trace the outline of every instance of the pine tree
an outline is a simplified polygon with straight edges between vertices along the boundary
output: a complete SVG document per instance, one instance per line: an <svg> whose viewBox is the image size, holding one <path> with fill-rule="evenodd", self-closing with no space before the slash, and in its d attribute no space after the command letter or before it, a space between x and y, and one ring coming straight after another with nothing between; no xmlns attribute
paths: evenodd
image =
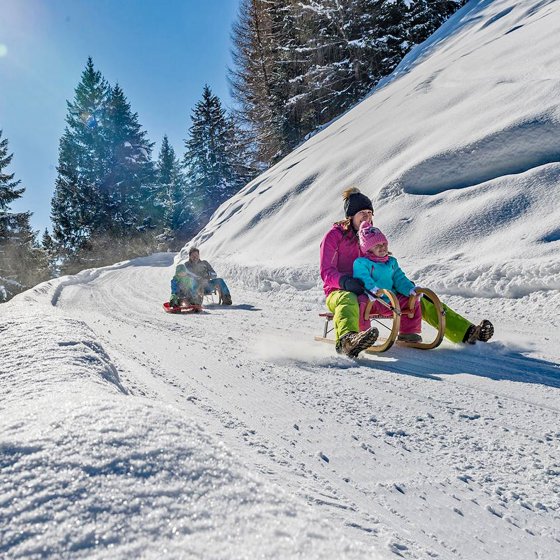
<svg viewBox="0 0 560 560"><path fill-rule="evenodd" d="M234 194L240 189L255 178L263 169L258 160L256 155L255 146L248 131L240 125L235 113L226 116L227 158L232 170L233 179L231 193Z"/></svg>
<svg viewBox="0 0 560 560"><path fill-rule="evenodd" d="M233 96L239 106L238 116L241 123L250 135L256 149L257 160L265 166L287 153L287 145L283 133L283 125L284 115L282 109L286 100L282 98L282 90L286 87L281 69L281 49L282 41L278 36L282 24L285 1L267 0L241 0L238 20L233 27L233 55L234 67L228 72Z"/></svg>
<svg viewBox="0 0 560 560"><path fill-rule="evenodd" d="M53 230L54 238L63 259L65 271L69 272L81 269L79 252L85 249L94 232L103 230L105 216L102 210L106 197L103 182L107 174L109 154L108 143L107 111L110 89L100 72L95 70L92 59L89 58L79 84L76 88L74 102L67 102L68 112L66 119L67 126L60 141L58 171L53 198L51 204L51 218L54 225Z"/></svg>
<svg viewBox="0 0 560 560"><path fill-rule="evenodd" d="M416 44L424 40L459 7L464 4L462 0L242 0L238 19L233 29L233 53L234 67L230 71L232 95L237 103L240 121L250 134L257 147L258 161L269 166L296 146L309 133L332 120L358 102L385 76L391 73L406 53Z"/></svg>
<svg viewBox="0 0 560 560"><path fill-rule="evenodd" d="M0 302L8 300L16 294L43 280L48 278L44 254L36 242L36 235L32 230L30 224L31 212L10 212L10 204L21 197L24 192L24 188L18 188L21 180L14 180L14 173L5 173L5 168L10 165L14 154L8 154L8 139L2 139L2 130L0 130Z"/></svg>
<svg viewBox="0 0 560 560"><path fill-rule="evenodd" d="M59 274L59 259L58 248L55 242L46 227L44 231L42 237L41 244L45 257L46 263L46 267L48 270L51 277L57 277Z"/></svg>
<svg viewBox="0 0 560 560"><path fill-rule="evenodd" d="M66 273L72 273L86 267L98 266L148 252L154 248L154 236L151 223L155 207L155 191L153 165L150 158L152 146L119 85L111 88L89 58L76 91L74 101L68 104L67 126L60 143L58 173L52 204L53 235L62 257L61 270Z"/></svg>
<svg viewBox="0 0 560 560"><path fill-rule="evenodd" d="M383 76L390 72L402 57L404 52L402 23L405 19L407 8L403 0L301 0L290 5L290 11L299 23L299 31L295 45L300 57L301 75L291 79L291 84L298 84L298 90L291 92L287 108L297 112L296 118L300 123L299 130L304 134L328 122L362 99Z"/></svg>
<svg viewBox="0 0 560 560"><path fill-rule="evenodd" d="M162 230L161 238L170 250L179 250L195 227L186 193L185 181L181 165L175 154L173 147L169 143L168 138L165 134L156 166L156 181L158 188L158 193L156 201L156 206L158 210L158 217Z"/></svg>
<svg viewBox="0 0 560 560"><path fill-rule="evenodd" d="M408 41L412 44L417 44L423 41L427 38L451 15L459 8L465 4L467 0L413 0L410 4L409 11L407 15L406 32Z"/></svg>
<svg viewBox="0 0 560 560"><path fill-rule="evenodd" d="M219 100L206 84L203 91L202 99L196 105L192 113L192 125L189 130L189 138L185 141L186 151L184 158L184 165L186 170L188 198L194 220L197 225L195 233L206 223L213 212L219 205L239 190L242 180L235 175L235 163L230 148L234 133Z"/></svg>
<svg viewBox="0 0 560 560"><path fill-rule="evenodd" d="M135 236L138 232L143 231L152 219L155 201L153 197L155 176L151 155L153 144L147 140L147 134L139 124L137 113L133 113L122 89L118 84L110 92L108 107L108 148L109 152L108 171L102 183L106 198L106 209L104 230L109 231L114 239L124 239Z"/></svg>

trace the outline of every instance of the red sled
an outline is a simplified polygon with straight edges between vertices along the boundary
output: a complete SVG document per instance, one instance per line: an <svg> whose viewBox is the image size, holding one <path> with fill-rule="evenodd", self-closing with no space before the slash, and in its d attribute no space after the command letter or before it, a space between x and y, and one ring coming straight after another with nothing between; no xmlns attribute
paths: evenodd
<svg viewBox="0 0 560 560"><path fill-rule="evenodd" d="M164 309L167 313L200 313L203 309L202 305L196 304L190 304L184 303L178 306L171 306L170 302L166 302L162 304Z"/></svg>

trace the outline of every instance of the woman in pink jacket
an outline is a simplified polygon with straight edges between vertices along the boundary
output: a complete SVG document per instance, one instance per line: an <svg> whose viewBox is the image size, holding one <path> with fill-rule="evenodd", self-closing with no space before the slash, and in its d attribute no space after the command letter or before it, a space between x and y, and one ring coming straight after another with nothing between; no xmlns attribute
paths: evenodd
<svg viewBox="0 0 560 560"><path fill-rule="evenodd" d="M367 302L364 289L364 283L359 279L353 277L353 264L355 259L361 256L358 235L360 224L364 222L373 223L373 208L371 200L356 188L350 188L343 192L345 219L334 224L322 240L320 248L320 268L327 306L334 316L334 321L337 352L354 357L377 340L378 331L363 320L363 315L360 311ZM477 340L485 342L491 338L494 332L493 324L486 319L476 326L444 304L446 315L446 324L445 335L450 341L474 344ZM422 299L422 318L430 324L437 325L437 319L432 305Z"/></svg>
<svg viewBox="0 0 560 560"><path fill-rule="evenodd" d="M373 208L371 200L357 189L347 189L343 194L346 219L335 223L323 239L320 248L320 270L328 308L333 313L336 338L336 351L354 357L376 341L379 334L377 328L371 328L369 322L363 321L360 311L359 302L367 303L367 298L364 294L364 285L362 281L353 277L353 263L360 255L360 250L357 233L362 222L372 222Z"/></svg>

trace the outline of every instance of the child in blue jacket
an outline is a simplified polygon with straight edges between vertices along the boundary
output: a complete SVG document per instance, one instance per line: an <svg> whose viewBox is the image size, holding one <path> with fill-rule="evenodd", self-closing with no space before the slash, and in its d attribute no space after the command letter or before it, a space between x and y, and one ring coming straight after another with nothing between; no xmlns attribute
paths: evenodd
<svg viewBox="0 0 560 560"><path fill-rule="evenodd" d="M409 296L416 295L414 283L408 279L400 267L395 257L391 256L388 250L388 242L381 230L367 222L362 222L358 233L360 249L363 255L355 260L353 266L353 276L362 280L367 290L379 296L383 295L378 290L385 289L390 290L396 293L401 309L408 308L409 304ZM414 312L412 318L405 312L401 317L399 340L410 342L418 342L422 341L421 332L422 315L419 297L417 298L414 307ZM373 300L372 313L382 315L388 315L388 309L377 300Z"/></svg>

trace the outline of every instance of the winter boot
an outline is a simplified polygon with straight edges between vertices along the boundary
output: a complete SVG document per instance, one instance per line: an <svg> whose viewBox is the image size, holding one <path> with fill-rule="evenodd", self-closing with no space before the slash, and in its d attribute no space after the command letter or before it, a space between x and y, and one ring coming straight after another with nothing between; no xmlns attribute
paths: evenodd
<svg viewBox="0 0 560 560"><path fill-rule="evenodd" d="M491 322L485 319L479 324L477 328L479 329L478 338L479 341L486 342L493 336L494 332L494 328Z"/></svg>
<svg viewBox="0 0 560 560"><path fill-rule="evenodd" d="M416 333L402 333L398 335L398 341L408 342L413 343L417 343L422 342L422 337L420 334Z"/></svg>
<svg viewBox="0 0 560 560"><path fill-rule="evenodd" d="M222 305L232 305L232 299L230 294L223 294L222 297Z"/></svg>
<svg viewBox="0 0 560 560"><path fill-rule="evenodd" d="M346 334L340 338L336 345L336 351L341 354L344 354L352 358L357 357L359 353L375 343L380 332L374 327L373 327L365 331L359 332L351 332Z"/></svg>
<svg viewBox="0 0 560 560"><path fill-rule="evenodd" d="M477 340L478 341L486 342L493 336L494 332L494 328L491 322L485 319L478 325L470 325L463 339L463 342L471 344L475 344Z"/></svg>

